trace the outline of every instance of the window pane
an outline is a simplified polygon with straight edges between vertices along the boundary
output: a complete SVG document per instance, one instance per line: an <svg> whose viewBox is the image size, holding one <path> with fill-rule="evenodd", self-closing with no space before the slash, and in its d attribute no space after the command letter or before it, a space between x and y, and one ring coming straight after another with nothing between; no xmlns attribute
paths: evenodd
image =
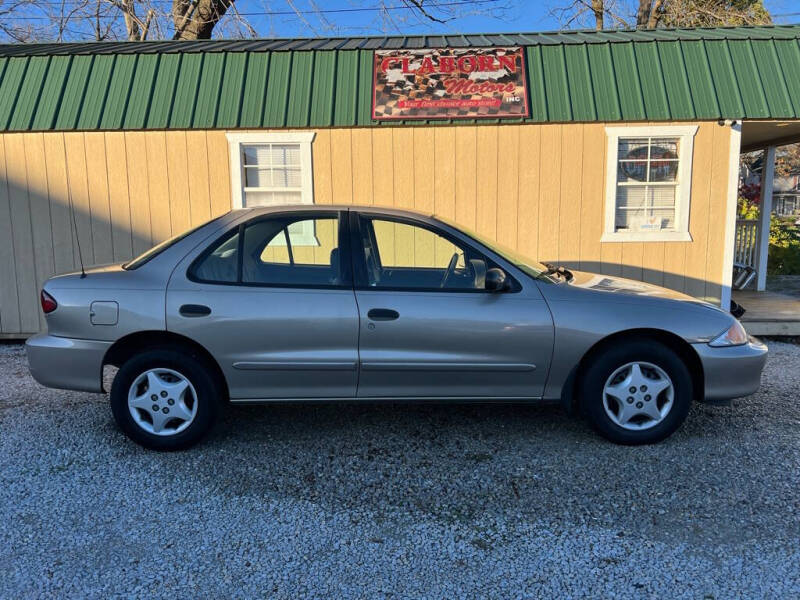
<svg viewBox="0 0 800 600"><path fill-rule="evenodd" d="M301 194L299 191L283 192L246 191L243 198L245 207L296 204L301 203Z"/></svg>
<svg viewBox="0 0 800 600"><path fill-rule="evenodd" d="M445 237L423 227L393 221L377 219L362 219L362 230L368 285L376 287L415 288L428 289L483 289L487 264L484 257L468 253ZM369 233L370 225L374 233L374 243Z"/></svg>
<svg viewBox="0 0 800 600"><path fill-rule="evenodd" d="M615 213L615 230L638 232L675 230L677 185L669 185L678 181L680 138L658 138L636 139L619 139L617 176L618 180Z"/></svg>
<svg viewBox="0 0 800 600"><path fill-rule="evenodd" d="M644 209L628 210L624 210L618 209L616 213L616 230L624 230L626 231L639 230L634 228L634 225L640 222L643 218L645 213Z"/></svg>
<svg viewBox="0 0 800 600"><path fill-rule="evenodd" d="M647 186L641 185L643 186L619 186L617 193L617 208L644 208L647 198Z"/></svg>
<svg viewBox="0 0 800 600"><path fill-rule="evenodd" d="M652 139L620 139L618 146L618 183L634 181L648 182L675 181L677 177L679 140L675 138L654 138Z"/></svg>
<svg viewBox="0 0 800 600"><path fill-rule="evenodd" d="M651 140L650 157L651 160L664 159L678 159L678 138L655 138Z"/></svg>
<svg viewBox="0 0 800 600"><path fill-rule="evenodd" d="M675 210L671 208L669 209L652 209L650 219L654 224L654 228L658 230L673 230L675 226L674 224L675 214Z"/></svg>
<svg viewBox="0 0 800 600"><path fill-rule="evenodd" d="M675 225L675 204L677 187L671 185L669 186L652 186L649 191L650 195L652 208L651 214L655 221L659 225L658 229L674 229Z"/></svg>
<svg viewBox="0 0 800 600"><path fill-rule="evenodd" d="M272 166L300 166L300 144L242 144L243 162L244 165Z"/></svg>
<svg viewBox="0 0 800 600"><path fill-rule="evenodd" d="M245 234L243 260L243 281L247 283L294 285L339 285L341 281L338 241L338 220L331 216L318 219L282 217L258 221L246 227ZM290 243L285 242L287 230Z"/></svg>
<svg viewBox="0 0 800 600"><path fill-rule="evenodd" d="M242 172L242 206L255 206L297 204L302 203L303 197L301 191L303 180L301 164L301 144L245 144L241 144ZM281 188L293 191L281 192Z"/></svg>
<svg viewBox="0 0 800 600"><path fill-rule="evenodd" d="M298 188L302 185L300 169L296 167L269 168L245 167L245 188L266 188L270 187L281 188Z"/></svg>
<svg viewBox="0 0 800 600"><path fill-rule="evenodd" d="M242 145L243 163L245 165L251 165L268 166L271 164L270 157L270 144L262 144L260 145Z"/></svg>
<svg viewBox="0 0 800 600"><path fill-rule="evenodd" d="M198 279L205 281L232 283L237 281L238 257L238 243L239 237L237 228L220 241L216 242L212 250L202 259L192 267L191 274Z"/></svg>
<svg viewBox="0 0 800 600"><path fill-rule="evenodd" d="M300 166L300 144L273 144L271 147L271 164L274 166Z"/></svg>
<svg viewBox="0 0 800 600"><path fill-rule="evenodd" d="M647 159L648 151L648 139L620 139L618 146L618 157L621 159L638 159L643 160Z"/></svg>
<svg viewBox="0 0 800 600"><path fill-rule="evenodd" d="M288 168L279 168L273 169L272 178L273 186L278 187L299 188L302 184L299 168L290 167Z"/></svg>
<svg viewBox="0 0 800 600"><path fill-rule="evenodd" d="M675 217L675 204L676 186L643 186L617 186L617 204L615 218L615 229L637 232L658 231L669 229L674 229Z"/></svg>
<svg viewBox="0 0 800 600"><path fill-rule="evenodd" d="M651 160L649 164L650 165L649 182L675 181L677 177L678 165L679 164L677 160Z"/></svg>
<svg viewBox="0 0 800 600"><path fill-rule="evenodd" d="M251 188L272 187L272 170L264 168L245 167L244 171L245 175L245 187Z"/></svg>
<svg viewBox="0 0 800 600"><path fill-rule="evenodd" d="M631 161L619 160L618 179L618 183L629 182L643 182L647 180L647 161Z"/></svg>

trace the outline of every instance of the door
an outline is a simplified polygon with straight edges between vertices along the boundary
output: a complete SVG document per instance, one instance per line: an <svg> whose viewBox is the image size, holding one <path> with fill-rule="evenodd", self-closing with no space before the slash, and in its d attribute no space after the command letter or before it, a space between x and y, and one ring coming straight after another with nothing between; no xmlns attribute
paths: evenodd
<svg viewBox="0 0 800 600"><path fill-rule="evenodd" d="M350 263L347 253L347 236L342 235L340 213L315 211L311 213L290 212L257 217L231 230L204 250L188 257L175 270L167 292L167 328L197 341L210 351L218 361L228 381L232 399L319 398L351 398L355 396L357 380L357 342L359 322L352 286Z"/></svg>
<svg viewBox="0 0 800 600"><path fill-rule="evenodd" d="M551 315L534 281L509 280L509 290L491 293L484 288L487 269L500 266L470 244L426 222L354 212L351 217L356 279L356 294L361 325L359 343L360 370L358 397L423 397L529 398L542 396L552 351L553 331Z"/></svg>

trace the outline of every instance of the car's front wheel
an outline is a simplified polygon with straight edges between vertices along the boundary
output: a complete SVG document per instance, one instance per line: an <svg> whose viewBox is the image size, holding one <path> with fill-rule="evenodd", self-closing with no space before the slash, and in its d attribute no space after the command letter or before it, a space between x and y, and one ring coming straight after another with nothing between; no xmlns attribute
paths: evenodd
<svg viewBox="0 0 800 600"><path fill-rule="evenodd" d="M682 359L668 347L655 341L645 340L620 341L619 346L609 347L597 355L585 366L580 389L582 406L591 423L600 434L613 442L631 445L655 443L671 435L682 423L688 414L692 397L692 382L690 373Z"/></svg>
<svg viewBox="0 0 800 600"><path fill-rule="evenodd" d="M113 415L120 428L134 441L147 448L158 450L178 450L187 448L195 444L210 430L217 418L221 395L219 387L210 370L201 360L176 348L147 350L126 361L119 370L114 380L110 396Z"/></svg>

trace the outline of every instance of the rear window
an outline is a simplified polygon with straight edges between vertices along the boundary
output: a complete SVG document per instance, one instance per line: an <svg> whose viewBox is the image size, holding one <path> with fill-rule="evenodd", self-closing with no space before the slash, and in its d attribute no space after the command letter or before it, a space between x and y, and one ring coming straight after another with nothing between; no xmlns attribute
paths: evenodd
<svg viewBox="0 0 800 600"><path fill-rule="evenodd" d="M122 269L133 270L137 269L185 238L202 228L216 221L222 217L220 216L166 240L151 248L139 256L122 265Z"/></svg>

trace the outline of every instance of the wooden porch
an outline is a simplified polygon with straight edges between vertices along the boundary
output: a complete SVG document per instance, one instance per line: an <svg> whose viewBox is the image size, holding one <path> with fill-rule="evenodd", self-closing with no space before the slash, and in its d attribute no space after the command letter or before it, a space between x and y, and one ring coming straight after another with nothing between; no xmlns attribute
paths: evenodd
<svg viewBox="0 0 800 600"><path fill-rule="evenodd" d="M733 290L732 299L747 310L740 320L749 334L757 335L800 336L800 296L774 292L749 290Z"/></svg>

